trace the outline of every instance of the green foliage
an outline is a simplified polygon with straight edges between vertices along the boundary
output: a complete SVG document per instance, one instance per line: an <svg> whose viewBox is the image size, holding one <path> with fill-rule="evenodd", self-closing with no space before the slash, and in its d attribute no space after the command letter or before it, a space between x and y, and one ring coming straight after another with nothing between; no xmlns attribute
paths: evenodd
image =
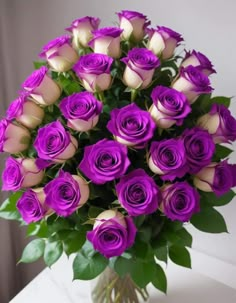
<svg viewBox="0 0 236 303"><path fill-rule="evenodd" d="M169 249L169 256L172 262L176 263L176 264L184 267L191 268L191 258L189 253L187 249L183 246L175 245L171 245Z"/></svg>
<svg viewBox="0 0 236 303"><path fill-rule="evenodd" d="M227 158L233 151L233 150L227 147L222 145L216 144L216 148L215 153L213 160L214 161L219 161L219 160Z"/></svg>
<svg viewBox="0 0 236 303"><path fill-rule="evenodd" d="M154 287L161 291L165 293L167 292L167 279L165 273L163 269L159 264L155 264L155 272L154 276L153 276L151 281Z"/></svg>
<svg viewBox="0 0 236 303"><path fill-rule="evenodd" d="M19 199L22 195L22 192L18 191L19 192L14 193L7 198L2 204L0 207L0 218L2 218L10 220L16 220L21 221L21 217L16 207L16 204Z"/></svg>
<svg viewBox="0 0 236 303"><path fill-rule="evenodd" d="M53 242L47 241L46 244L43 257L46 264L46 265L50 267L59 259L63 252L63 248L62 243L61 241L57 241Z"/></svg>
<svg viewBox="0 0 236 303"><path fill-rule="evenodd" d="M213 192L204 192L200 191L202 204L206 205L207 206L217 206L217 207L226 205L231 202L235 195L234 191L231 190L225 194L220 196L216 196Z"/></svg>
<svg viewBox="0 0 236 303"><path fill-rule="evenodd" d="M29 243L25 248L23 251L22 256L19 262L28 263L29 263L33 262L37 260L42 256L43 256L45 248L45 240L41 239L35 239Z"/></svg>

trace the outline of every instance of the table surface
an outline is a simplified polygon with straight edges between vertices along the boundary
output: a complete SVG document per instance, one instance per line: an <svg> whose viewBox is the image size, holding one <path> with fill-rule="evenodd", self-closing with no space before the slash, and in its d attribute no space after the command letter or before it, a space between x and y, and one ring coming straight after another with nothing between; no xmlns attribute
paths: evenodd
<svg viewBox="0 0 236 303"><path fill-rule="evenodd" d="M235 284L227 285L212 278L214 271L213 269L205 275L201 274L195 269L192 270L177 266L170 262L166 269L168 281L168 295L166 296L152 287L149 290L151 297L148 303L223 303L232 303L236 302L236 289ZM33 280L14 298L9 303L49 303L53 302L62 303L91 303L90 292L91 281L72 281L72 274L71 259L68 260L64 255L51 269L47 268L44 270ZM194 264L201 264L201 267L204 267L204 261L201 261L201 253L194 256ZM235 283L235 277L226 274L230 282L233 278Z"/></svg>

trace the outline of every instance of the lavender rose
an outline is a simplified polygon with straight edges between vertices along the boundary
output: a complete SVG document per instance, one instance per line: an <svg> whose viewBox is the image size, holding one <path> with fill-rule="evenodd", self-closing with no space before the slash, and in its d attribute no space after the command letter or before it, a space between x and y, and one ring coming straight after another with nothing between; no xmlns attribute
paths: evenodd
<svg viewBox="0 0 236 303"><path fill-rule="evenodd" d="M197 125L207 130L211 135L215 143L226 143L231 142L236 140L236 120L232 115L229 109L223 105L219 104L213 104L209 113L206 114L199 118L197 122Z"/></svg>
<svg viewBox="0 0 236 303"><path fill-rule="evenodd" d="M183 222L187 222L191 219L192 215L200 211L200 196L195 188L191 187L186 181L184 182L179 182L172 184L165 185L162 190L162 195L163 199L162 201L161 208L166 216L173 221L176 220Z"/></svg>
<svg viewBox="0 0 236 303"><path fill-rule="evenodd" d="M167 139L157 142L152 142L151 144L149 161L148 162L149 168L156 174L161 175L161 180L168 180L172 181L176 178L181 178L186 174L188 169L186 161L186 154L184 145L183 140L179 139Z"/></svg>
<svg viewBox="0 0 236 303"><path fill-rule="evenodd" d="M146 173L143 169L137 169L122 177L119 182L116 186L116 190L118 197L118 199L121 204L127 211L130 216L134 216L145 215L150 214L156 211L160 203L160 192L157 186L152 178L148 175Z"/></svg>
<svg viewBox="0 0 236 303"><path fill-rule="evenodd" d="M236 165L230 164L227 163L227 160L226 160L219 163L212 163L205 167L194 176L194 185L199 189L206 192L213 192L218 196L220 196L227 193L232 187L236 186Z"/></svg>
<svg viewBox="0 0 236 303"><path fill-rule="evenodd" d="M189 173L194 174L201 170L204 166L206 166L210 163L215 150L215 145L209 133L208 132L197 127L193 127L195 128L185 130L182 135L182 139L183 139L186 151L186 157L189 168Z"/></svg>
<svg viewBox="0 0 236 303"><path fill-rule="evenodd" d="M44 187L44 191L46 195L45 204L49 207L54 210L57 215L65 217L70 215L85 204L89 197L89 187L87 183L80 177L76 175L72 175L69 173L61 170L58 177L51 181Z"/></svg>
<svg viewBox="0 0 236 303"><path fill-rule="evenodd" d="M150 25L150 21L148 21L146 16L140 13L135 11L124 10L118 13L117 12L119 19L120 23L120 27L123 31L122 34L122 38L125 40L130 40L135 42L139 41L143 39L145 35L145 29Z"/></svg>
<svg viewBox="0 0 236 303"><path fill-rule="evenodd" d="M110 70L113 59L106 55L102 54L98 54L92 53L93 54L88 54L80 57L79 61L74 65L73 69L81 80L86 90L92 92L102 91L106 90L110 87L111 83L111 77Z"/></svg>
<svg viewBox="0 0 236 303"><path fill-rule="evenodd" d="M100 19L98 18L86 16L87 17L80 18L73 21L70 27L69 27L65 29L72 33L73 37L72 44L75 49L79 49L82 45L82 47L86 47L88 46L88 42L91 40L92 36L92 31L97 29L100 23Z"/></svg>
<svg viewBox="0 0 236 303"><path fill-rule="evenodd" d="M39 158L46 160L51 160L54 162L63 163L68 159L74 156L78 146L78 143L74 137L70 135L69 131L66 131L62 124L58 121L46 125L38 130L38 133L34 142L34 146L38 154Z"/></svg>
<svg viewBox="0 0 236 303"><path fill-rule="evenodd" d="M93 31L93 38L89 43L88 45L92 48L95 53L105 54L111 57L115 58L119 58L121 54L120 39L121 34L123 30L119 28L113 27L105 27L107 28L102 28L98 30Z"/></svg>
<svg viewBox="0 0 236 303"><path fill-rule="evenodd" d="M0 120L0 152L6 152L14 154L21 152L27 149L29 145L30 139L30 135L29 131L25 128L15 124L10 121L6 119L2 119L4 120Z"/></svg>
<svg viewBox="0 0 236 303"><path fill-rule="evenodd" d="M27 188L32 187L40 183L42 180L44 176L44 172L37 167L35 163L35 159L24 158L20 158L14 159L16 158L8 157L5 163L5 168L3 172L2 177L3 184L2 189L8 191L17 191L22 188Z"/></svg>
<svg viewBox="0 0 236 303"><path fill-rule="evenodd" d="M158 58L154 54L153 52L145 48L134 48L129 51L127 57L121 59L121 61L125 63L126 67L124 72L123 79L124 84L133 89L143 89L147 87L151 83L154 72L156 68L160 66L160 62Z"/></svg>
<svg viewBox="0 0 236 303"><path fill-rule="evenodd" d="M179 91L183 92L186 96L188 100L191 104L195 102L199 95L203 94L207 94L211 93L213 89L210 85L210 82L208 77L197 67L195 67L191 65L190 65L185 68L182 67L180 70L180 75L178 79L172 84L172 87Z"/></svg>
<svg viewBox="0 0 236 303"><path fill-rule="evenodd" d="M25 192L24 192L22 196L17 202L16 206L24 221L29 224L30 223L39 221L44 217L47 212L48 208L44 205L45 199L45 195L42 188L40 189L29 189Z"/></svg>
<svg viewBox="0 0 236 303"><path fill-rule="evenodd" d="M112 110L111 115L111 119L107 125L108 130L114 135L116 140L121 143L128 146L132 146L136 148L144 148L147 143L153 136L155 128L155 124L152 120L149 113L145 111L140 109L138 106L133 103L124 107L120 109L116 109Z"/></svg>
<svg viewBox="0 0 236 303"><path fill-rule="evenodd" d="M87 238L93 245L94 249L98 251L102 254L107 258L109 258L122 255L123 252L134 244L136 234L137 230L131 218L129 217L125 217L119 212L112 210L106 210L97 217L92 231L87 232Z"/></svg>
<svg viewBox="0 0 236 303"><path fill-rule="evenodd" d="M165 60L171 58L174 54L174 52L176 48L180 43L183 39L182 36L178 33L169 28L163 26L159 26L155 29L147 29L147 32L149 36L148 47L153 53L159 56L163 59Z"/></svg>
<svg viewBox="0 0 236 303"><path fill-rule="evenodd" d="M41 108L39 106L29 99L27 94L22 94L16 99L11 103L7 110L7 119L12 120L14 119L19 122L26 127L32 129L36 128L37 126L41 124L44 117L44 110Z"/></svg>
<svg viewBox="0 0 236 303"><path fill-rule="evenodd" d="M200 52L194 50L191 52L186 52L185 58L184 58L182 63L181 64L182 67L186 67L190 65L197 67L205 74L208 76L213 73L216 73L211 62L205 55Z"/></svg>
<svg viewBox="0 0 236 303"><path fill-rule="evenodd" d="M153 89L151 96L153 103L149 110L150 113L157 126L164 129L168 128L175 124L179 126L183 123L185 117L190 113L191 109L187 99L184 94L180 92L175 90L175 89L162 86L158 86Z"/></svg>
<svg viewBox="0 0 236 303"><path fill-rule="evenodd" d="M95 144L90 146L86 146L85 149L83 158L79 166L79 168L93 183L98 184L103 184L106 182L111 181L124 175L127 169L130 164L130 162L127 156L127 148L121 144L115 141L105 139L100 141Z"/></svg>
<svg viewBox="0 0 236 303"><path fill-rule="evenodd" d="M50 105L56 102L60 96L61 95L61 91L59 87L47 74L48 70L46 67L43 66L39 69L34 71L25 81L22 85L22 88L27 91L32 98L38 103L45 106Z"/></svg>
<svg viewBox="0 0 236 303"><path fill-rule="evenodd" d="M75 63L76 63L78 59L78 55L71 45L69 36L62 36L54 39L49 42L44 46L43 45L42 51L39 56L42 58L47 60L52 69L58 72L64 72L70 70Z"/></svg>
<svg viewBox="0 0 236 303"><path fill-rule="evenodd" d="M75 93L69 96L64 98L60 103L60 109L63 115L67 120L68 127L81 132L87 131L95 127L98 122L100 114L102 110L102 103L95 98L92 93L86 92L81 92L79 93Z"/></svg>

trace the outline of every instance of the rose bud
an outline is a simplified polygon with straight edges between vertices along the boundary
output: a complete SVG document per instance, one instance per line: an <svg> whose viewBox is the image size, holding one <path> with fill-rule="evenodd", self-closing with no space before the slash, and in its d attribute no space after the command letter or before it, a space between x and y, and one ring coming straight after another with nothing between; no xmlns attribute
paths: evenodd
<svg viewBox="0 0 236 303"><path fill-rule="evenodd" d="M108 130L112 133L117 141L125 145L134 147L135 148L144 148L148 142L153 136L156 127L154 122L152 120L150 114L146 111L140 109L137 105L133 103L124 107L120 109L113 109L110 114L111 118L107 125Z"/></svg>
<svg viewBox="0 0 236 303"><path fill-rule="evenodd" d="M173 184L169 184L164 186L162 190L162 200L161 209L167 217L173 221L177 220L182 222L186 222L191 219L192 215L200 211L200 196L196 189L191 186L185 181L183 182L177 182Z"/></svg>
<svg viewBox="0 0 236 303"><path fill-rule="evenodd" d="M181 64L182 67L186 67L190 65L197 67L205 74L208 76L213 73L216 73L211 62L205 55L200 52L194 50L191 52L186 52L185 58L183 60Z"/></svg>
<svg viewBox="0 0 236 303"><path fill-rule="evenodd" d="M65 129L62 124L58 121L46 125L38 130L38 133L34 142L34 146L38 154L39 158L46 160L50 160L57 163L62 163L69 159L73 157L78 147L78 143L76 139L67 131Z"/></svg>
<svg viewBox="0 0 236 303"><path fill-rule="evenodd" d="M182 138L184 142L186 153L186 157L189 169L189 174L194 174L201 170L204 166L206 166L210 163L212 158L215 151L215 145L209 133L205 130L203 130L197 127L193 127L195 128L185 130L182 135Z"/></svg>
<svg viewBox="0 0 236 303"><path fill-rule="evenodd" d="M93 49L94 53L98 53L105 54L111 57L115 58L119 58L121 54L120 40L120 36L122 32L122 29L114 27L105 27L107 28L102 28L98 30L92 32L93 34L93 38L89 43L88 45Z"/></svg>
<svg viewBox="0 0 236 303"><path fill-rule="evenodd" d="M93 245L94 249L102 254L107 258L109 258L122 255L124 251L133 245L134 243L137 230L133 222L132 218L128 217L124 217L120 212L113 210L106 210L99 215L95 220L95 223L92 231L87 232L87 238Z"/></svg>
<svg viewBox="0 0 236 303"><path fill-rule="evenodd" d="M25 192L23 193L21 197L17 202L16 206L24 221L29 224L30 223L40 221L46 214L48 210L48 209L45 205L45 194L42 187L37 189L29 189Z"/></svg>
<svg viewBox="0 0 236 303"><path fill-rule="evenodd" d="M15 119L15 120L23 125L28 128L33 129L35 128L41 124L44 117L44 110L37 105L31 100L30 100L26 94L23 94L13 101L8 108L7 113L7 119L11 120Z"/></svg>
<svg viewBox="0 0 236 303"><path fill-rule="evenodd" d="M187 99L184 94L172 88L161 86L156 86L152 91L151 96L153 103L149 110L152 118L155 122L157 126L164 129L169 128L174 124L178 125L182 125L185 117L191 112L191 108Z"/></svg>
<svg viewBox="0 0 236 303"><path fill-rule="evenodd" d="M63 115L67 120L67 126L77 131L84 132L89 130L95 127L98 122L100 114L102 110L102 103L95 98L92 93L86 92L82 92L78 93L74 93L74 94L64 98L60 103L60 109Z"/></svg>
<svg viewBox="0 0 236 303"><path fill-rule="evenodd" d="M226 160L219 163L212 163L205 167L194 176L194 185L199 189L205 192L213 192L218 196L220 196L227 193L232 187L236 186L236 165L230 164L227 163L227 160Z"/></svg>
<svg viewBox="0 0 236 303"><path fill-rule="evenodd" d="M48 42L44 47L43 45L42 52L38 55L42 58L47 60L50 66L54 71L59 72L65 72L71 69L73 65L77 62L78 58L78 55L71 45L69 36L62 36Z"/></svg>
<svg viewBox="0 0 236 303"><path fill-rule="evenodd" d="M92 53L93 54L88 54L80 57L79 61L74 65L73 69L82 82L86 90L92 92L97 92L106 90L110 87L111 83L111 76L110 71L113 60L112 58L106 55L102 54L98 54Z"/></svg>
<svg viewBox="0 0 236 303"><path fill-rule="evenodd" d="M76 175L71 175L70 173L60 170L58 177L49 182L44 188L44 193L45 191L46 197L45 204L50 208L54 210L57 215L65 217L70 215L85 204L89 197L89 187L87 183L80 177Z"/></svg>
<svg viewBox="0 0 236 303"><path fill-rule="evenodd" d="M86 47L88 46L88 42L91 40L92 36L92 31L98 29L98 27L100 23L100 19L98 18L86 16L82 18L74 20L71 25L70 27L66 28L66 30L72 33L73 37L72 44L75 49L79 49L82 45L82 47Z"/></svg>
<svg viewBox="0 0 236 303"><path fill-rule="evenodd" d="M0 120L0 152L6 152L14 154L16 154L25 150L28 148L31 136L30 135L29 131L25 128L21 126L17 125L6 119L2 119L4 120Z"/></svg>
<svg viewBox="0 0 236 303"><path fill-rule="evenodd" d="M40 183L42 180L44 176L44 172L37 167L35 163L35 159L27 158L18 158L8 157L5 164L5 168L3 172L2 177L3 184L2 189L8 191L17 191L22 188L28 188L36 185Z"/></svg>
<svg viewBox="0 0 236 303"><path fill-rule="evenodd" d="M137 216L150 214L156 211L160 203L160 192L156 184L152 178L142 169L136 169L128 174L122 177L119 182L116 186L116 190L119 202L121 203L122 207L124 207L130 216Z"/></svg>
<svg viewBox="0 0 236 303"><path fill-rule="evenodd" d="M197 125L207 130L211 135L215 143L227 143L232 142L236 140L236 120L231 114L231 113L228 108L221 104L213 104L209 113L206 114L199 118L197 122Z"/></svg>
<svg viewBox="0 0 236 303"><path fill-rule="evenodd" d="M119 25L122 30L123 30L122 35L123 40L130 40L136 42L137 42L143 39L145 35L145 29L150 25L150 21L148 21L146 16L138 12L126 10L124 10L116 14L120 17L119 18L120 25Z"/></svg>
<svg viewBox="0 0 236 303"><path fill-rule="evenodd" d="M32 98L38 103L45 106L50 105L56 102L60 96L61 95L61 91L58 85L47 75L48 69L44 66L43 66L39 69L34 71L25 81L22 85L22 88L27 91Z"/></svg>
<svg viewBox="0 0 236 303"><path fill-rule="evenodd" d="M181 35L181 34L178 33L169 28L163 26L159 26L155 29L147 29L147 32L149 36L148 46L147 47L156 55L164 60L171 58L174 54L174 52L176 48L180 43L183 39Z"/></svg>
<svg viewBox="0 0 236 303"><path fill-rule="evenodd" d="M198 67L195 67L191 65L190 65L185 68L183 66L180 70L180 75L178 79L172 84L172 88L173 88L184 93L190 103L191 104L195 102L199 95L204 94L210 94L213 90L210 84L209 78L203 73L201 71Z"/></svg>
<svg viewBox="0 0 236 303"><path fill-rule="evenodd" d="M158 58L149 50L145 48L134 48L129 51L127 57L121 59L121 61L125 63L126 67L124 72L123 79L124 84L133 89L143 89L147 87L151 83L152 79L154 73L156 68L160 66L160 62Z"/></svg>
<svg viewBox="0 0 236 303"><path fill-rule="evenodd" d="M107 182L111 181L124 175L127 169L130 164L127 154L127 148L121 144L115 141L111 140L104 139L99 141L95 144L85 147L83 159L80 163L79 168L93 183L98 184L103 184Z"/></svg>
<svg viewBox="0 0 236 303"><path fill-rule="evenodd" d="M188 169L186 161L186 154L183 141L179 139L167 139L157 142L152 142L150 149L150 155L148 163L150 170L156 174L160 175L162 180L168 180L172 181L176 178L181 178L186 174Z"/></svg>

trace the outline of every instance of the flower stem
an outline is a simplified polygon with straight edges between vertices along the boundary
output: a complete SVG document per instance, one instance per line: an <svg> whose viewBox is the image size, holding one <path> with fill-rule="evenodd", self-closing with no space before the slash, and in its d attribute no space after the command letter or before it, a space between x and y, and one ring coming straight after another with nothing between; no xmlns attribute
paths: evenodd
<svg viewBox="0 0 236 303"><path fill-rule="evenodd" d="M138 90L134 89L132 89L131 92L131 102L134 102L137 96Z"/></svg>

